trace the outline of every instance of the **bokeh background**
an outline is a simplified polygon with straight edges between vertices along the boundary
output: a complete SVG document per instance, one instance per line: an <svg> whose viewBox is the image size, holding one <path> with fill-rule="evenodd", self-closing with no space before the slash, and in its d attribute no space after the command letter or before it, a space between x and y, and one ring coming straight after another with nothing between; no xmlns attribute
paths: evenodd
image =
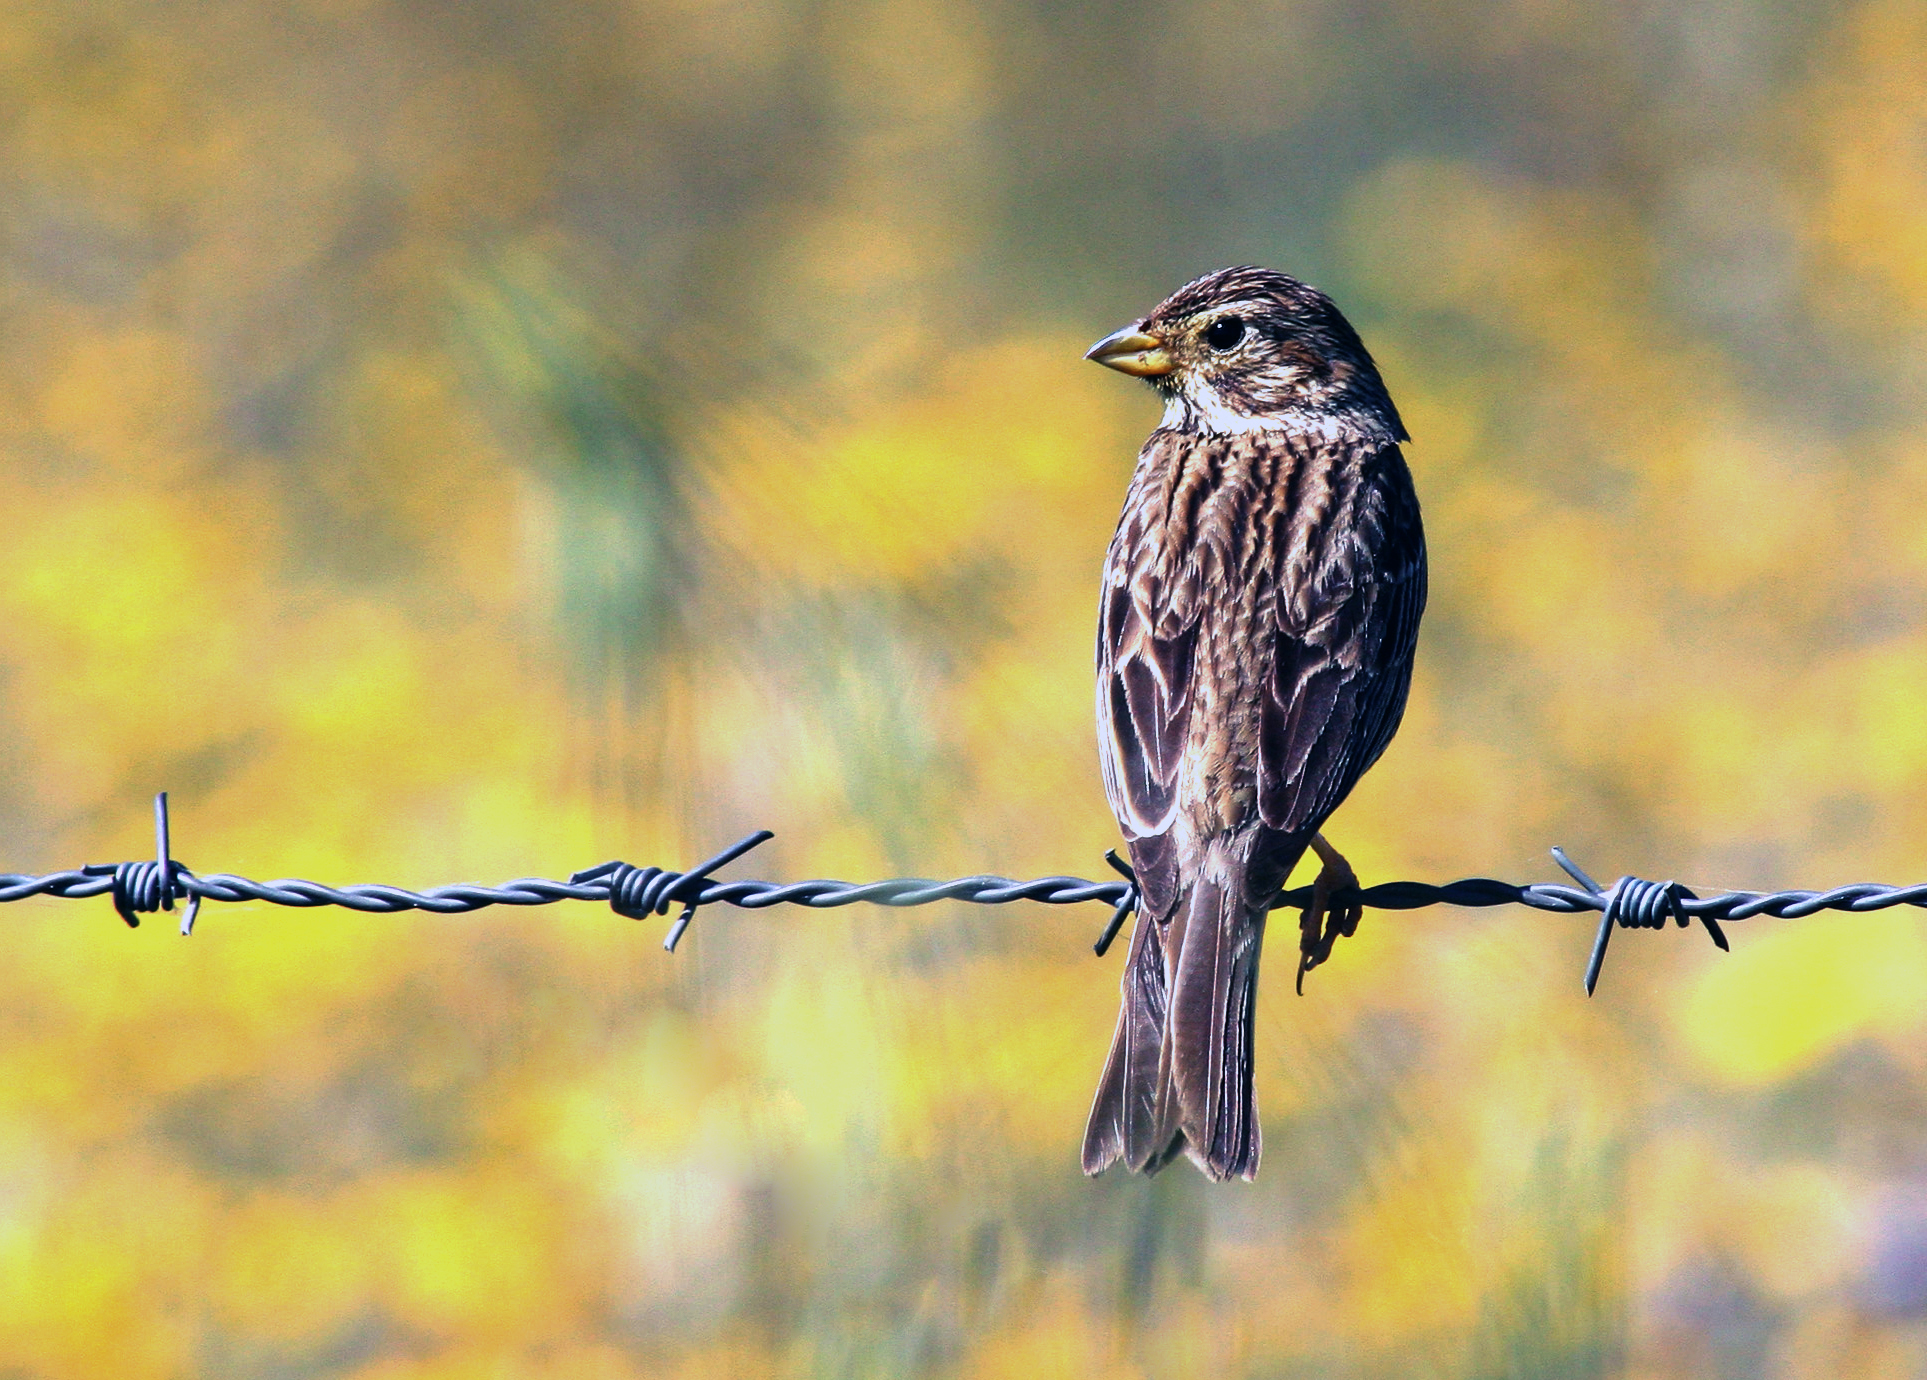
<svg viewBox="0 0 1927 1380"><path fill-rule="evenodd" d="M1089 708L1095 573L1154 400L1078 355L1198 271L1260 261L1326 286L1364 332L1410 425L1435 580L1404 732L1328 830L1368 879L1557 878L1544 849L1561 842L1594 871L1758 887L1927 878L1927 17L1912 3L887 0L47 0L0 10L0 867L23 873L149 854L151 793L172 790L177 856L203 871L413 884L562 875L611 857L686 864L757 825L778 833L733 876L1100 875L1115 834L1098 783ZM1114 1018L1119 960L1090 957L1102 907L704 914L674 958L660 932L585 904L448 919L209 906L190 941L164 919L128 932L103 901L11 905L0 972L0 1373L10 1377L1606 1377L1927 1375L1927 936L1911 913L1745 923L1723 957L1696 932L1621 936L1594 1001L1579 992L1589 924L1520 911L1375 915L1294 1000L1278 934L1257 1032L1267 1156L1255 1186L1079 1176L1078 1137Z"/></svg>

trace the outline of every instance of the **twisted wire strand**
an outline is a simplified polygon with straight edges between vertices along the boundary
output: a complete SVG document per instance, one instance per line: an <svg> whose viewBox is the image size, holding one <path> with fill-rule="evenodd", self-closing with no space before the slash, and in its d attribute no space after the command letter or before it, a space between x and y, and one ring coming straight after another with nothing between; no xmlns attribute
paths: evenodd
<svg viewBox="0 0 1927 1380"><path fill-rule="evenodd" d="M382 884L327 885L304 879L261 881L226 873L196 874L169 855L166 794L156 798L157 858L41 874L0 873L0 904L42 896L79 900L108 894L126 923L186 901L181 933L190 933L201 901L258 902L293 908L337 907L382 915L411 910L457 915L495 906L539 906L567 900L607 903L618 914L640 919L682 907L664 942L673 951L699 908L719 904L755 911L785 904L821 909L862 903L904 908L949 900L988 905L1028 901L1057 905L1103 902L1114 909L1094 948L1101 957L1137 904L1137 888L1128 866L1113 852L1106 857L1123 879L1103 882L1072 876L1047 876L1024 880L988 874L950 879L898 878L864 882L818 879L789 882L714 879L711 874L774 836L760 830L687 872L612 860L568 879L520 878L492 886L462 883L417 890ZM1729 948L1720 925L1760 916L1795 919L1828 910L1862 913L1903 905L1927 907L1927 882L1901 886L1860 883L1825 890L1725 891L1705 897L1674 881L1654 882L1626 875L1603 888L1556 847L1552 855L1576 884L1518 883L1470 877L1443 885L1399 880L1360 889L1356 900L1367 909L1406 911L1444 905L1472 909L1514 904L1557 914L1597 913L1601 917L1586 975L1586 991L1594 991L1613 928L1639 929L1700 923L1718 948ZM1312 885L1279 891L1270 909L1302 909L1313 903Z"/></svg>

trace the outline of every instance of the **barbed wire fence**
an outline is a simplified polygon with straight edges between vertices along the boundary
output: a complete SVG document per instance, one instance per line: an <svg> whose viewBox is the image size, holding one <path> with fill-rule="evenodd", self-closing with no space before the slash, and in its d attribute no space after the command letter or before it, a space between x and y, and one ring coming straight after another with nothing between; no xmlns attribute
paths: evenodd
<svg viewBox="0 0 1927 1380"><path fill-rule="evenodd" d="M951 900L991 906L1027 901L1059 905L1099 902L1113 909L1093 948L1102 958L1138 902L1130 867L1113 851L1105 856L1122 879L1108 882L1061 875L1019 880L990 874L942 880L899 878L860 883L823 879L789 882L717 880L711 875L775 836L768 830L755 831L687 872L614 860L573 874L567 881L523 877L493 886L459 883L418 891L385 884L328 885L301 879L259 881L230 874L198 874L172 857L167 793L155 798L156 857L41 874L0 873L0 904L42 896L77 900L107 895L127 926L138 926L141 915L183 908L180 933L192 934L202 901L259 902L294 908L338 907L368 913L427 912L458 915L494 906L538 906L569 900L605 903L619 915L640 920L681 907L663 943L672 953L702 906L726 905L753 910L783 905L828 908L863 903L904 908ZM1603 888L1556 846L1551 855L1576 885L1470 878L1443 884L1397 881L1361 888L1352 899L1368 910L1407 911L1442 905L1476 909L1512 904L1558 914L1600 913L1584 981L1588 996L1595 991L1613 929L1663 929L1670 920L1684 929L1697 921L1722 951L1730 946L1720 925L1760 916L1799 918L1827 910L1861 913L1903 905L1927 907L1927 882L1900 887L1861 882L1827 890L1725 891L1703 897L1676 881L1654 882L1626 875ZM1270 908L1303 910L1313 902L1312 886L1280 890Z"/></svg>

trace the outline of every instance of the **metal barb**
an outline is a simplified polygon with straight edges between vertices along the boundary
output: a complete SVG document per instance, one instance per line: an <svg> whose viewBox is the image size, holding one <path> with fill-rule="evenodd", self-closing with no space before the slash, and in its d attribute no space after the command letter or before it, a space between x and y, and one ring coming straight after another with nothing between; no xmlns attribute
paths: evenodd
<svg viewBox="0 0 1927 1380"><path fill-rule="evenodd" d="M155 795L154 804L157 860L161 870L161 908L168 910L172 909L169 869L171 864L168 795L164 790Z"/></svg>
<svg viewBox="0 0 1927 1380"><path fill-rule="evenodd" d="M1100 958L1104 957L1120 930L1123 923L1138 906L1139 897L1134 870L1119 855L1115 849L1106 851L1105 860L1110 866L1126 878L1129 884L1117 903L1112 914L1094 946L1094 954Z"/></svg>
<svg viewBox="0 0 1927 1380"><path fill-rule="evenodd" d="M1571 859L1560 846L1555 845L1549 850L1560 867L1586 890L1595 894L1603 894L1602 888Z"/></svg>
<svg viewBox="0 0 1927 1380"><path fill-rule="evenodd" d="M174 895L177 887L187 900L179 932L183 938L192 935L201 899L186 887L179 879L187 870L171 860L168 793L163 791L156 794L155 804L157 855L161 876L160 896L162 909L172 911Z"/></svg>
<svg viewBox="0 0 1927 1380"><path fill-rule="evenodd" d="M1609 888L1602 888L1557 846L1551 850L1556 862L1591 895L1600 898L1601 916L1583 982L1588 997L1594 995L1613 928L1663 928L1669 918L1682 928L1688 927L1696 916L1686 903L1701 901L1695 892L1676 881L1652 882L1629 875L1622 876ZM1697 916L1719 950L1730 951L1728 940L1710 910L1700 910ZM1740 893L1728 893L1736 899Z"/></svg>
<svg viewBox="0 0 1927 1380"><path fill-rule="evenodd" d="M181 933L190 934L201 901L190 870L171 858L166 792L155 797L156 860L83 866L74 877L87 879L106 878L105 884L89 880L70 886L43 885L34 891L15 893L0 890L0 900L15 899L24 894L95 895L107 890L117 913L130 928L138 928L141 914L163 909L172 911L176 895L187 900ZM36 879L46 884L64 876L54 873L49 879Z"/></svg>
<svg viewBox="0 0 1927 1380"><path fill-rule="evenodd" d="M698 905L702 903L702 889L708 875L774 837L773 830L756 830L663 889L659 904L663 912L672 900L682 900L685 907L665 938L664 949L672 953L693 919Z"/></svg>
<svg viewBox="0 0 1927 1380"><path fill-rule="evenodd" d="M1600 921L1584 975L1584 989L1588 999L1594 994L1610 940L1614 919L1609 904L1602 904ZM1596 882L1565 854L1561 847L1553 846L1551 852L1557 864L1585 890L1597 897L1604 894Z"/></svg>

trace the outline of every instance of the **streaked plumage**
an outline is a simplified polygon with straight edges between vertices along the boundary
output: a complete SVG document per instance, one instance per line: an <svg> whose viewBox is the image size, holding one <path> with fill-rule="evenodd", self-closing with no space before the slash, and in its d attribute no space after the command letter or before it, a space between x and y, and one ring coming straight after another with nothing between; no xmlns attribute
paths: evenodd
<svg viewBox="0 0 1927 1380"><path fill-rule="evenodd" d="M1417 499L1398 443L1407 436L1370 358L1350 326L1322 293L1276 272L1241 267L1211 274L1180 289L1144 319L1094 346L1090 357L1150 380L1167 401L1164 419L1143 447L1105 564L1098 641L1098 727L1106 790L1129 845L1142 899L1125 973L1119 1026L1087 1127L1082 1167L1093 1175L1117 1161L1149 1173L1183 1152L1214 1179L1255 1176L1262 1144L1252 1089L1252 1022L1267 903L1308 846L1319 846L1328 884L1351 876L1316 833L1391 739L1403 711L1427 578ZM1300 974L1356 923L1355 908L1335 918L1307 915Z"/></svg>

